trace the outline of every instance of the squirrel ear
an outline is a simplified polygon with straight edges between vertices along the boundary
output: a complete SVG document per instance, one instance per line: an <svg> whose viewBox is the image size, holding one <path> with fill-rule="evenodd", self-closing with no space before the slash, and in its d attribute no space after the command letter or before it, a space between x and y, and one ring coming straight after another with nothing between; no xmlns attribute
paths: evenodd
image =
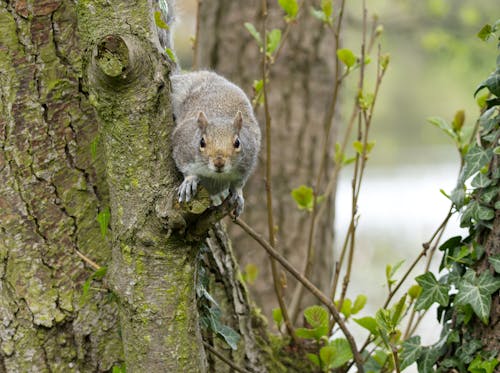
<svg viewBox="0 0 500 373"><path fill-rule="evenodd" d="M237 133L238 131L238 134L241 129L242 128L243 120L241 111L238 111L234 120L234 127Z"/></svg>
<svg viewBox="0 0 500 373"><path fill-rule="evenodd" d="M208 124L208 120L204 113L201 110L198 115L197 122L199 127L202 131L203 132L205 131L209 123Z"/></svg>

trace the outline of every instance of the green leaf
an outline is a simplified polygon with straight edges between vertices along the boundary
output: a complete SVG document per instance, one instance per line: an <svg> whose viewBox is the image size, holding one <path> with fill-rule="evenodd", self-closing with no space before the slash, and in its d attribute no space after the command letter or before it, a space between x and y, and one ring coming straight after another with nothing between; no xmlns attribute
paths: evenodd
<svg viewBox="0 0 500 373"><path fill-rule="evenodd" d="M400 356L400 369L403 370L405 369L415 362L420 356L422 352L421 340L419 336L414 336L402 343L402 350Z"/></svg>
<svg viewBox="0 0 500 373"><path fill-rule="evenodd" d="M468 367L468 372L475 373L493 373L495 368L499 362L496 358L491 359L493 360L486 361L478 354L470 364Z"/></svg>
<svg viewBox="0 0 500 373"><path fill-rule="evenodd" d="M475 188L485 188L489 186L492 182L487 176L481 172L480 172L476 174L476 176L472 179L471 184L471 186Z"/></svg>
<svg viewBox="0 0 500 373"><path fill-rule="evenodd" d="M366 296L361 294L356 297L354 304L351 311L352 314L356 314L363 309L367 301L367 297Z"/></svg>
<svg viewBox="0 0 500 373"><path fill-rule="evenodd" d="M261 46L263 45L260 33L257 31L255 27L252 23L247 22L243 24L245 25L244 26L249 32L255 40L256 40L259 47L263 47Z"/></svg>
<svg viewBox="0 0 500 373"><path fill-rule="evenodd" d="M422 287L420 285L416 284L412 286L411 286L407 293L410 298L414 300L415 299L419 297L422 291Z"/></svg>
<svg viewBox="0 0 500 373"><path fill-rule="evenodd" d="M418 298L415 304L415 310L426 310L434 303L438 303L442 306L447 306L449 301L449 296L450 286L448 285L439 283L431 272L426 272L426 273L415 278L417 282L422 288L422 293Z"/></svg>
<svg viewBox="0 0 500 373"><path fill-rule="evenodd" d="M98 217L97 215L97 220L100 226L101 235L104 239L107 233L111 215L110 216L110 211L108 207L106 207L103 211L99 212Z"/></svg>
<svg viewBox="0 0 500 373"><path fill-rule="evenodd" d="M489 91L496 96L500 96L500 69L497 69L496 71L491 74L488 78L479 85L474 94L474 96L480 91L485 88L488 88Z"/></svg>
<svg viewBox="0 0 500 373"><path fill-rule="evenodd" d="M319 352L321 363L324 368L329 368L335 357L336 352L334 347L329 345L322 347Z"/></svg>
<svg viewBox="0 0 500 373"><path fill-rule="evenodd" d="M461 180L464 181L480 170L484 166L488 165L492 158L492 149L484 149L476 144L474 145L470 147L467 153L464 158L465 164L464 168L461 175Z"/></svg>
<svg viewBox="0 0 500 373"><path fill-rule="evenodd" d="M430 117L426 119L429 123L435 126L441 130L455 141L457 141L457 136L453 129L452 125L445 120L439 117Z"/></svg>
<svg viewBox="0 0 500 373"><path fill-rule="evenodd" d="M348 68L350 68L355 65L357 59L353 52L349 49L343 48L345 49L338 49L336 53L339 60L345 64Z"/></svg>
<svg viewBox="0 0 500 373"><path fill-rule="evenodd" d="M92 160L95 160L97 156L97 149L99 142L99 138L98 134L90 144L90 148Z"/></svg>
<svg viewBox="0 0 500 373"><path fill-rule="evenodd" d="M169 58L172 62L177 63L177 58L175 54L172 49L166 47L165 52Z"/></svg>
<svg viewBox="0 0 500 373"><path fill-rule="evenodd" d="M286 15L285 19L288 22L295 19L298 13L299 8L297 0L278 0L278 2L282 9L285 11Z"/></svg>
<svg viewBox="0 0 500 373"><path fill-rule="evenodd" d="M281 308L277 307L279 308L274 308L272 311L272 315L273 319L278 327L279 328L280 328L283 322L283 317L282 313Z"/></svg>
<svg viewBox="0 0 500 373"><path fill-rule="evenodd" d="M257 277L259 272L258 268L255 264L251 263L250 263L245 266L245 280L248 284L252 285L255 281Z"/></svg>
<svg viewBox="0 0 500 373"><path fill-rule="evenodd" d="M481 40L486 41L491 37L494 36L493 27L489 24L485 24L478 33L477 35Z"/></svg>
<svg viewBox="0 0 500 373"><path fill-rule="evenodd" d="M102 266L89 276L85 282L82 288L82 292L81 296L80 301L81 304L85 304L88 298L89 293L91 284L94 279L99 281L103 279L107 272L107 266Z"/></svg>
<svg viewBox="0 0 500 373"><path fill-rule="evenodd" d="M314 199L313 189L304 185L292 190L291 195L295 201L299 209L302 210L312 211Z"/></svg>
<svg viewBox="0 0 500 373"><path fill-rule="evenodd" d="M159 11L155 11L154 14L154 18L156 26L162 29L169 30L169 26L163 21L161 12Z"/></svg>
<svg viewBox="0 0 500 373"><path fill-rule="evenodd" d="M309 307L304 310L304 316L306 320L313 328L324 327L328 328L329 324L329 318L328 313L326 309L320 306L315 305Z"/></svg>
<svg viewBox="0 0 500 373"><path fill-rule="evenodd" d="M341 310L340 310L342 314L346 317L346 319L350 317L352 313L352 302L349 298L345 298L347 299L344 299Z"/></svg>
<svg viewBox="0 0 500 373"><path fill-rule="evenodd" d="M488 272L484 272L478 277L476 277L475 272L469 269L458 284L458 292L454 301L459 305L470 305L474 311L475 314L482 320L484 324L488 323L491 305L491 294L498 290L500 287L500 278L495 278Z"/></svg>
<svg viewBox="0 0 500 373"><path fill-rule="evenodd" d="M379 334L378 329L377 321L373 317L367 316L366 317L355 319L353 319L357 324L366 329L373 335L377 336Z"/></svg>
<svg viewBox="0 0 500 373"><path fill-rule="evenodd" d="M320 339L318 338L317 338L317 334L315 330L314 329L302 328L296 328L295 332L297 337L307 339Z"/></svg>
<svg viewBox="0 0 500 373"><path fill-rule="evenodd" d="M126 364L124 363L119 364L121 365L114 365L112 368L112 373L126 373Z"/></svg>
<svg viewBox="0 0 500 373"><path fill-rule="evenodd" d="M465 111L463 110L458 110L455 114L454 120L452 122L452 128L455 133L459 133L462 128L464 124L465 118Z"/></svg>
<svg viewBox="0 0 500 373"><path fill-rule="evenodd" d="M433 367L436 362L441 354L441 350L437 348L427 347L423 347L419 357L417 360L418 373L434 373L437 371Z"/></svg>
<svg viewBox="0 0 500 373"><path fill-rule="evenodd" d="M219 329L217 330L217 334L222 337L225 342L230 346L232 350L237 350L237 345L240 339L240 335L234 330L230 327L226 325L220 325Z"/></svg>
<svg viewBox="0 0 500 373"><path fill-rule="evenodd" d="M392 318L391 316L391 321L394 326L397 326L401 320L404 311L406 307L406 293L399 301L391 310Z"/></svg>
<svg viewBox="0 0 500 373"><path fill-rule="evenodd" d="M321 364L318 355L310 353L307 353L307 358L315 365L319 367L321 366Z"/></svg>
<svg viewBox="0 0 500 373"><path fill-rule="evenodd" d="M353 355L349 344L347 340L343 338L338 338L329 343L329 345L325 346L320 349L320 356L321 360L327 368L331 369L335 369L341 367L352 359Z"/></svg>
<svg viewBox="0 0 500 373"><path fill-rule="evenodd" d="M489 261L495 270L496 273L500 273L500 254L495 254L497 255L493 255L488 258Z"/></svg>
<svg viewBox="0 0 500 373"><path fill-rule="evenodd" d="M333 0L321 0L321 8L326 18L326 19L330 19L333 13Z"/></svg>
<svg viewBox="0 0 500 373"><path fill-rule="evenodd" d="M275 52L279 45L281 40L281 30L279 29L274 29L268 33L267 36L267 46L266 51L269 56L270 56Z"/></svg>

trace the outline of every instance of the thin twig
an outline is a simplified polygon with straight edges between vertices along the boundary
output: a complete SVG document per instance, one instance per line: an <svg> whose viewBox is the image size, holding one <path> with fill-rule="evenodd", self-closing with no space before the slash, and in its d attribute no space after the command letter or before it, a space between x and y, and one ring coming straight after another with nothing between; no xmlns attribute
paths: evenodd
<svg viewBox="0 0 500 373"><path fill-rule="evenodd" d="M305 264L303 272L304 276L309 278L313 263L314 240L315 236L317 211L318 193L326 166L326 162L328 158L328 151L329 147L331 130L333 126L333 121L336 111L336 107L338 100L338 96L341 84L346 74L341 75L339 59L335 51L339 49L340 41L340 34L346 0L342 0L335 30L334 29L335 47L334 69L335 71L335 82L329 106L324 120L323 127L325 129L322 150L320 157L320 164L315 184L313 186L313 204L311 213ZM298 283L294 290L290 307L291 318L294 322L298 316L301 305L303 290L302 284Z"/></svg>
<svg viewBox="0 0 500 373"><path fill-rule="evenodd" d="M250 372L244 369L239 367L224 356L220 353L208 343L203 341L203 344L206 349L211 353L217 357L233 369L238 372L243 373L250 373Z"/></svg>
<svg viewBox="0 0 500 373"><path fill-rule="evenodd" d="M79 251L80 250L75 249L76 254L82 259L90 266L94 269L97 270L98 270L102 267L95 262L90 259Z"/></svg>
<svg viewBox="0 0 500 373"><path fill-rule="evenodd" d="M342 319L337 308L335 306L322 292L296 269L277 251L264 239L239 217L233 221L250 235L253 239L263 247L269 255L277 261L293 276L299 281L322 303L326 306L342 331L348 342L352 351L355 363L358 369L358 373L364 373L363 360L360 353L357 348L355 340Z"/></svg>
<svg viewBox="0 0 500 373"><path fill-rule="evenodd" d="M266 79L268 71L268 58L266 53L267 37L267 0L262 0L263 27L262 31L264 47L262 54L262 71L264 103L266 136L266 171L265 184L267 204L268 226L269 241L271 246L275 248L275 234L272 199L272 187L271 182L272 172L271 168L272 164L271 153L271 118L267 94L267 86ZM295 344L298 344L298 340L288 314L283 295L283 291L275 261L271 258L270 262L274 288L286 328L293 340Z"/></svg>

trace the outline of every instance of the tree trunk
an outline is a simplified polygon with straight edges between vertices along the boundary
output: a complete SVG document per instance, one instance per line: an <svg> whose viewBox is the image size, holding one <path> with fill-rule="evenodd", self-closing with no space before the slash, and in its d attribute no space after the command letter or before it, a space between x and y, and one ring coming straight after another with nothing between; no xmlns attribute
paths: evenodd
<svg viewBox="0 0 500 373"><path fill-rule="evenodd" d="M272 180L274 212L278 238L278 245L284 255L298 268L303 268L307 251L310 214L298 210L290 194L293 189L303 185L314 186L322 156L321 150L325 136L325 116L328 108L332 103L332 95L335 79L335 42L333 33L323 27L321 23L310 14L309 8L317 3L305 0L298 24L292 25L285 46L271 71L268 96L272 119ZM199 28L204 31L198 34L196 67L214 69L237 83L252 97L252 82L261 78L261 67L259 63L258 46L244 26L244 22L252 22L259 31L262 19L259 2L221 0L217 2L201 1L199 20ZM252 289L267 315L276 304L267 257L242 231L233 227L229 230L235 242L235 248L241 263L253 263L258 265L260 273L256 286ZM333 263L333 231L334 197L321 203L328 203L327 214L317 224L313 250L311 278L323 290L328 291ZM261 159L258 171L245 188L248 205L253 207L244 213L243 218L259 232L267 232L267 206L263 198L265 159ZM269 12L268 26L284 28L283 13L276 2L268 2ZM327 146L327 170L335 136L335 124ZM330 178L327 171L320 185L314 187L321 192ZM296 282L289 281L293 285L286 290L289 300ZM307 301L309 305L316 300L311 296ZM264 124L262 112L259 123Z"/></svg>
<svg viewBox="0 0 500 373"><path fill-rule="evenodd" d="M0 253L4 265L0 267L0 372L51 371L103 372L123 363L129 372L157 371L194 372L208 370L199 327L196 297L196 273L199 263L199 248L218 215L211 210L198 217L179 210L174 198L180 179L170 155L170 133L172 126L167 58L158 51L150 2L92 1L47 1L41 2L1 1L0 12ZM241 337L237 351L230 350L207 333L207 342L246 369L253 372L286 371L265 349L268 342L262 320L251 308L223 228L218 226L210 235L206 260L214 274L214 292L225 310L224 319ZM209 361L212 370L223 372L231 369L211 353ZM108 276L102 279L106 267L92 274L99 265L109 267ZM110 210L111 228L107 227Z"/></svg>
<svg viewBox="0 0 500 373"><path fill-rule="evenodd" d="M42 2L0 1L0 254L2 259L0 293L0 371L16 372L39 371L107 371L123 357L119 332L117 305L98 281L94 282L86 299L82 299L82 285L93 272L78 255L77 251L101 264L107 263L111 256L109 236L102 237L96 217L108 204L108 192L104 177L104 164L100 145L92 157L91 146L97 135L97 124L94 112L80 86L82 53L77 34L77 16L73 1L47 0Z"/></svg>

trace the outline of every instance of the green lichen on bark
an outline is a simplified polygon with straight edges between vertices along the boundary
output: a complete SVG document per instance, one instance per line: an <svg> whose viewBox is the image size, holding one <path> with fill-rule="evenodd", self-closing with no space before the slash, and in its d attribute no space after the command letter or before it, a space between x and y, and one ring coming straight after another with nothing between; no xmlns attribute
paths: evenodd
<svg viewBox="0 0 500 373"><path fill-rule="evenodd" d="M81 284L91 273L75 253L75 248L102 264L108 261L111 251L106 241L101 238L95 217L102 203L106 205L107 193L102 178L102 162L91 160L89 145L97 130L95 116L80 89L81 53L76 32L75 4L70 1L49 0L42 2L34 2L29 6L24 2L2 2L0 10L0 249L2 290L0 296L0 309L3 319L0 329L0 358L7 371L105 371L122 358L121 346L118 333L116 306L113 301L99 292L91 293L90 301L98 307L79 306Z"/></svg>

